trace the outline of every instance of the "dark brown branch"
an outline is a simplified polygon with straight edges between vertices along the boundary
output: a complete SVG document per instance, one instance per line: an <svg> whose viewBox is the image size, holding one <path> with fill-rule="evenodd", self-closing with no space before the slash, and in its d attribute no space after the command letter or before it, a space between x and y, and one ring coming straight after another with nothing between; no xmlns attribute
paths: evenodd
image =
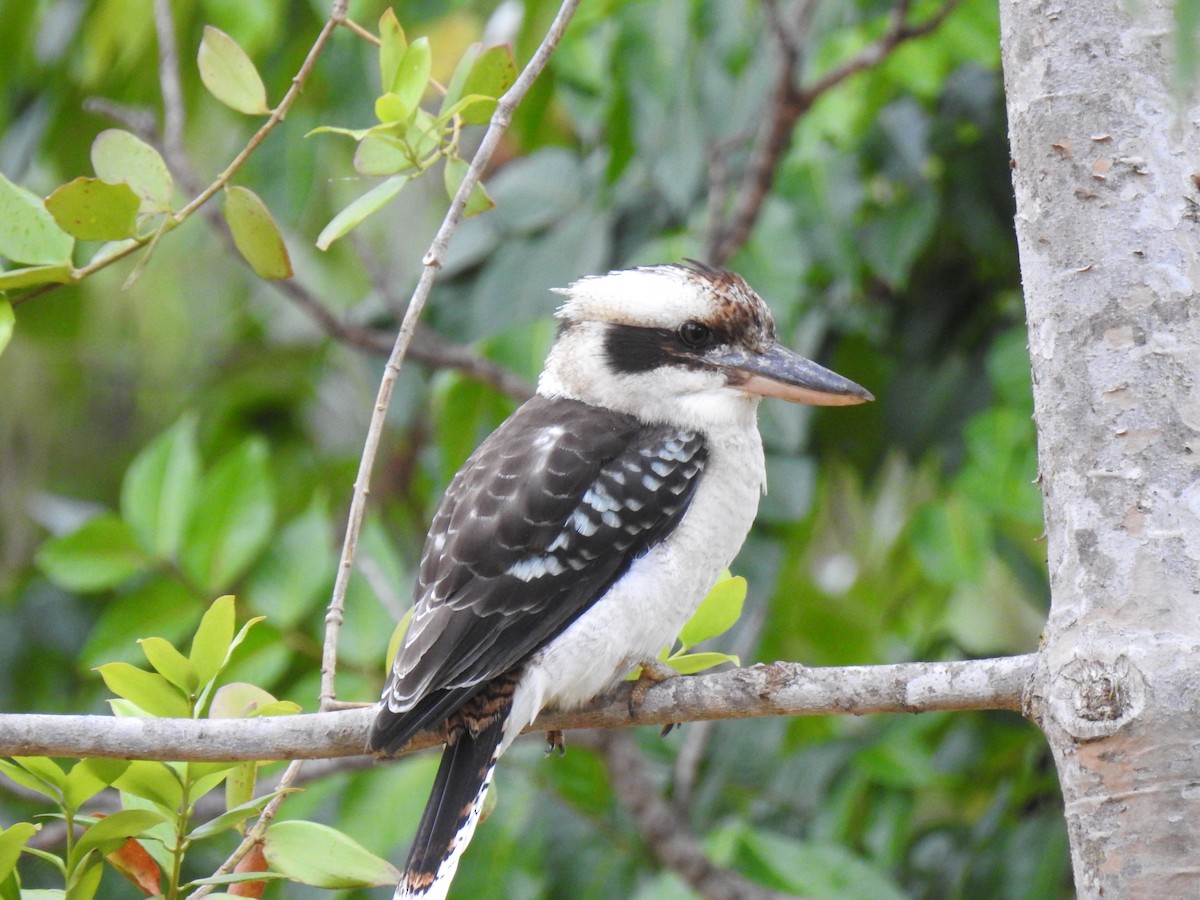
<svg viewBox="0 0 1200 900"><path fill-rule="evenodd" d="M789 896L754 883L736 873L717 866L709 860L702 845L688 827L686 817L663 797L659 787L649 773L649 764L627 733L597 731L578 736L573 742L593 749L601 756L618 800L631 815L639 833L659 863L676 874L705 900L779 900Z"/></svg>
<svg viewBox="0 0 1200 900"><path fill-rule="evenodd" d="M899 0L889 17L888 27L881 37L809 85L797 84L798 66L802 50L803 28L790 26L782 20L773 4L765 5L779 53L778 70L769 105L741 182L733 211L727 223L710 231L705 260L714 266L726 263L748 240L772 186L778 166L790 144L796 123L822 96L854 74L878 65L901 43L934 32L962 0L947 0L932 17L920 23L906 22L911 0ZM798 9L802 19L809 8L806 3ZM719 200L723 205L724 191L710 201Z"/></svg>

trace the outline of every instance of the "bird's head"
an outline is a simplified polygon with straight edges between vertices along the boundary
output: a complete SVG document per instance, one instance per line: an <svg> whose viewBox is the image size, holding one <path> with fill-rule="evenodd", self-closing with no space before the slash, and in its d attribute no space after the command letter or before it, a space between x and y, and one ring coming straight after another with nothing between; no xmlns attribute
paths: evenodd
<svg viewBox="0 0 1200 900"><path fill-rule="evenodd" d="M539 392L551 396L565 396L636 415L642 419L702 428L753 421L756 405L764 395L812 405L851 405L873 400L872 395L857 384L785 348L776 341L774 320L768 306L739 275L693 263L636 268L583 279L558 292L568 297L556 314L565 322L539 381Z"/></svg>

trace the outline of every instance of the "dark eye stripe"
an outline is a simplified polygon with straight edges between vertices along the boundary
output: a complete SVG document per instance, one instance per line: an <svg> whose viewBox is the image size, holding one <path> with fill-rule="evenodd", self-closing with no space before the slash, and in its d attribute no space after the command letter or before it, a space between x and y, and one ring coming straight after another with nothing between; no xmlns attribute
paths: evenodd
<svg viewBox="0 0 1200 900"><path fill-rule="evenodd" d="M607 324L604 342L605 356L611 370L619 374L638 374L668 365L703 368L707 365L699 353L710 346L732 343L732 336L700 323L693 323L709 330L709 339L697 348L688 346L677 331L659 328L648 328L616 324Z"/></svg>

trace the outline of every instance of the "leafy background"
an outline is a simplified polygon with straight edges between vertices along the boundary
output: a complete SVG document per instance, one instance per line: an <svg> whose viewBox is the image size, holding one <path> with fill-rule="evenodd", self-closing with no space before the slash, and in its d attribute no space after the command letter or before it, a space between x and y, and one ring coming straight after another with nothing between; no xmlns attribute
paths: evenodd
<svg viewBox="0 0 1200 900"><path fill-rule="evenodd" d="M965 0L941 27L823 96L800 121L752 237L730 262L772 303L785 342L870 387L879 401L866 408L817 412L768 402L761 415L772 488L734 572L750 580L746 614L713 650L823 665L962 658L1033 650L1047 599L1029 383L1015 248L995 3ZM383 359L324 335L271 285L236 263L215 232L196 220L165 238L132 287L127 263L18 306L15 334L0 363L0 710L107 712L98 664L142 660L136 639L155 634L185 642L216 595L236 593L241 618L264 615L234 657L232 675L312 709L317 692L322 621L349 493ZM752 136L776 73L762 8L739 0L592 0L583 6L546 74L522 107L486 183L497 209L468 221L457 235L425 321L532 382L553 335L551 287L609 268L703 255L712 148ZM649 770L716 862L776 890L845 897L1069 897L1066 833L1051 758L1035 727L1012 714L964 714L743 721L637 735ZM348 323L391 328L446 203L439 177L413 182L391 205L323 254L313 240L336 212L375 183L353 169L351 142L310 129L368 123L378 87L372 48L341 30L328 47L299 102L236 179L262 197L283 229L297 277ZM113 119L84 109L95 96L154 114L160 107L153 20L146 0L0 2L0 172L42 196L90 168L88 147ZM459 870L460 896L690 897L676 876L658 868L593 751L580 747L547 761L534 740L515 748L498 778L499 802ZM381 685L387 635L407 604L411 570L439 491L480 438L517 402L458 373L406 366L395 396L341 645L339 697L370 701ZM206 23L228 31L258 64L272 98L282 94L329 11L322 2L183 0L174 4L183 63L187 153L203 179L221 169L257 127L205 94L192 60ZM385 857L400 859L426 797L432 757L314 781L283 813L329 821ZM507 32L525 61L557 6L424 1L396 8L407 32L430 37L434 77L444 83L469 41ZM820 3L801 64L814 77L882 33L889 3ZM36 807L0 789L0 825L31 816ZM373 24L384 6L357 1L350 16ZM190 859L199 874L221 861L220 848ZM174 495L147 497L166 467ZM102 895L130 895L118 879Z"/></svg>

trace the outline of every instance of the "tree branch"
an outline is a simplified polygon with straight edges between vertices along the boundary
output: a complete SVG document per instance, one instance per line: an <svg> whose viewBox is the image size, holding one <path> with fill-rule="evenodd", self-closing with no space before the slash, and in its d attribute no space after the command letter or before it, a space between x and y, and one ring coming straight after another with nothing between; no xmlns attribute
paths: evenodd
<svg viewBox="0 0 1200 900"><path fill-rule="evenodd" d="M709 860L700 841L692 834L679 810L664 798L649 771L646 761L629 735L615 732L590 732L575 741L596 751L602 758L618 800L633 818L638 831L659 863L674 872L705 900L780 900L793 895L783 894L752 882L736 873L717 866Z"/></svg>
<svg viewBox="0 0 1200 900"><path fill-rule="evenodd" d="M371 475L392 393L402 364L413 338L418 320L426 302L450 240L457 229L469 198L511 122L514 111L545 67L581 0L564 0L550 28L532 57L512 86L499 100L489 126L423 261L423 270L410 300L382 378L354 486L343 547L330 603L327 610L320 697L321 709L328 709L334 704L338 634L344 618L345 598L368 495Z"/></svg>
<svg viewBox="0 0 1200 900"><path fill-rule="evenodd" d="M773 184L776 170L791 142L796 123L823 95L854 74L880 64L900 43L935 31L962 0L947 0L932 17L920 23L907 23L907 16L912 0L899 0L889 16L889 25L882 36L807 86L797 83L797 70L802 50L803 26L791 27L784 21L772 4L765 5L780 56L775 86L747 168L743 174L734 210L727 223L710 231L706 249L706 261L713 265L723 265L742 247L749 238L767 196ZM802 0L795 17L803 23L812 9L807 0ZM725 192L723 188L709 202L723 201Z"/></svg>
<svg viewBox="0 0 1200 900"><path fill-rule="evenodd" d="M710 674L673 678L649 688L636 716L629 715L629 683L624 683L579 711L545 711L527 731L607 728L771 716L889 713L989 709L1023 711L1026 686L1034 671L1036 658L1033 654L998 659L847 667L809 668L796 663L778 662ZM361 755L375 709L370 706L340 711L258 719L189 720L26 714L0 715L0 755L117 758L166 760L312 759ZM414 739L403 753L441 744L441 735L428 732Z"/></svg>

